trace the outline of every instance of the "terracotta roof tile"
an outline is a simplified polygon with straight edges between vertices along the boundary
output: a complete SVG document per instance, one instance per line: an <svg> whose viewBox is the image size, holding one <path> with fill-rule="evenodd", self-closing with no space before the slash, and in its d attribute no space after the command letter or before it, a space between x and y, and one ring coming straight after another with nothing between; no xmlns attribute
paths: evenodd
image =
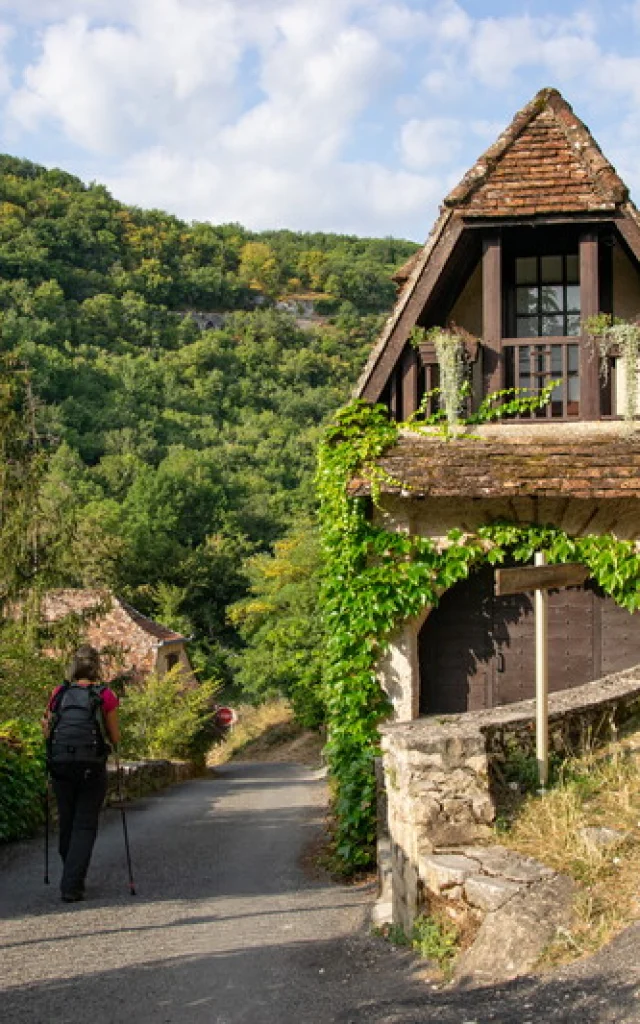
<svg viewBox="0 0 640 1024"><path fill-rule="evenodd" d="M462 438L448 442L436 438L407 433L400 437L398 444L377 461L388 477L380 482L382 493L404 493L412 497L463 497L474 498L525 497L551 497L567 493L592 498L640 497L640 434L632 437L594 436L561 440L556 429L546 437L524 437L520 440L513 436L469 439ZM370 482L359 479L351 482L350 494L362 496L370 493Z"/></svg>
<svg viewBox="0 0 640 1024"><path fill-rule="evenodd" d="M184 642L186 638L182 635L164 626L145 616L132 606L119 599L120 606L126 611L129 616L144 632L158 640L165 642L176 641Z"/></svg>
<svg viewBox="0 0 640 1024"><path fill-rule="evenodd" d="M555 89L543 89L514 119L511 124L477 162L445 200L445 206L460 208L465 217L533 216L539 214L564 212L571 213L612 210L628 199L628 190L602 152L584 124L577 118L572 109Z"/></svg>

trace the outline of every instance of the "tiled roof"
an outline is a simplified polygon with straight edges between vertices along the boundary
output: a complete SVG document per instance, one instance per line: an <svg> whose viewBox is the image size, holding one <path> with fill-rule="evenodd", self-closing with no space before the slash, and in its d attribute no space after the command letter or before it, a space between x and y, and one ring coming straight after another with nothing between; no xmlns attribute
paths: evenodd
<svg viewBox="0 0 640 1024"><path fill-rule="evenodd" d="M628 199L628 190L589 132L557 90L543 88L531 102L517 114L510 125L467 173L459 184L445 199L445 206L459 208L465 217L499 217L601 211L613 210Z"/></svg>
<svg viewBox="0 0 640 1024"><path fill-rule="evenodd" d="M163 642L184 642L186 638L182 635L164 626L145 616L132 606L122 600L118 599L121 606L133 621L145 632L154 638Z"/></svg>
<svg viewBox="0 0 640 1024"><path fill-rule="evenodd" d="M416 497L510 498L514 497L633 498L640 499L640 433L620 435L592 430L589 435L564 433L561 428L548 425L535 434L528 433L525 425L512 431L505 425L501 425L501 433L496 432L489 436L457 439L452 441L405 432L401 435L398 444L376 461L388 477L380 482L381 492ZM370 482L364 478L351 481L350 494L363 496L370 493Z"/></svg>
<svg viewBox="0 0 640 1024"><path fill-rule="evenodd" d="M565 219L590 214L596 218L611 217L636 259L640 262L640 215L628 196L628 190L585 126L556 89L544 88L515 117L510 125L488 149L444 200L437 220L423 248L393 275L400 287L397 302L369 356L353 394L368 401L378 401L416 322L436 293L442 272L472 233L472 228L485 222L529 220L534 217Z"/></svg>
<svg viewBox="0 0 640 1024"><path fill-rule="evenodd" d="M106 591L90 589L67 589L52 591L45 595L43 603L43 613L46 621L54 622L71 613L78 614L89 613L98 608L97 622L102 622L116 603L121 607L131 621L144 632L154 639L163 642L184 642L186 637L145 616L129 604Z"/></svg>

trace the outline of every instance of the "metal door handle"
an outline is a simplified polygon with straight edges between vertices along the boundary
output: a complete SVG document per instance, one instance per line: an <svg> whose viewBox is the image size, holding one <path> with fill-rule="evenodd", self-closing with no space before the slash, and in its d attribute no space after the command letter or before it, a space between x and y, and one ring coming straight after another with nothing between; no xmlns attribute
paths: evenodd
<svg viewBox="0 0 640 1024"><path fill-rule="evenodd" d="M496 663L497 661L496 667L498 673L504 673L505 669L505 661L503 653L499 651L496 655Z"/></svg>

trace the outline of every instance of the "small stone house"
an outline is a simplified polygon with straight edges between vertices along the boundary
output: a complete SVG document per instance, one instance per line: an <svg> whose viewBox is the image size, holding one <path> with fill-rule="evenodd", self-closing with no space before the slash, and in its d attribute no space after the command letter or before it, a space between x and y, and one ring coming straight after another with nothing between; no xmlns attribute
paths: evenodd
<svg viewBox="0 0 640 1024"><path fill-rule="evenodd" d="M58 622L67 616L79 617L82 622L85 640L101 652L104 682L120 681L124 683L140 682L151 673L162 675L178 665L182 668L185 680L195 684L195 676L186 651L187 638L145 616L126 602L109 592L87 589L68 589L50 592L43 601L43 614L46 621Z"/></svg>
<svg viewBox="0 0 640 1024"><path fill-rule="evenodd" d="M603 359L584 329L586 319L604 312L631 322L640 316L640 217L626 187L589 132L557 90L545 88L528 104L447 196L427 242L398 274L399 298L357 384L356 397L370 403L384 403L393 419L405 423L440 380L437 356L427 337L415 345L415 328L458 326L468 337L472 408L501 388L523 388L536 392L558 380L548 403L535 413L477 427L451 442L402 429L398 443L379 460L387 475L374 514L386 528L425 536L443 544L452 528L472 536L481 525L499 522L550 525L573 537L609 534L635 543L640 537L640 426L635 408L629 417L625 352L612 348ZM445 592L436 608L400 625L378 674L394 708L394 723L383 728L384 766L388 799L395 920L406 925L416 911L423 856L484 837L494 812L487 771L492 738L513 726L517 735L531 728L535 649L532 595L495 597L492 568L487 564ZM631 615L589 581L583 586L549 593L550 682L552 714L567 715L573 707L622 698L628 672L640 662L640 614ZM353 480L352 493L366 497L372 492L368 480ZM636 701L640 693L637 673L627 682ZM595 681L613 679L611 690Z"/></svg>

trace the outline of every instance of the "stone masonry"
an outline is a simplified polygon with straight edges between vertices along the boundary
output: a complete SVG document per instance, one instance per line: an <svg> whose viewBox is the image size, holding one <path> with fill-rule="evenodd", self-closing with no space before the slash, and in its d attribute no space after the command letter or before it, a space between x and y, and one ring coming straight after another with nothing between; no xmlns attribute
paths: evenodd
<svg viewBox="0 0 640 1024"><path fill-rule="evenodd" d="M437 717L424 717L410 722L390 724L382 728L384 783L386 794L386 821L381 824L379 841L381 868L381 903L389 904L393 921L410 933L415 917L420 913L429 894L460 898L481 913L496 908L502 894L516 895L510 884L520 880L505 874L498 883L480 882L489 856L494 864L498 852L475 852L472 859L483 863L482 871L469 864L469 849L487 844L493 836L492 825L507 783L510 762L535 757L534 701L525 702L474 713ZM640 714L640 667L576 688L550 695L549 748L557 752L578 752L614 737L624 722Z"/></svg>

